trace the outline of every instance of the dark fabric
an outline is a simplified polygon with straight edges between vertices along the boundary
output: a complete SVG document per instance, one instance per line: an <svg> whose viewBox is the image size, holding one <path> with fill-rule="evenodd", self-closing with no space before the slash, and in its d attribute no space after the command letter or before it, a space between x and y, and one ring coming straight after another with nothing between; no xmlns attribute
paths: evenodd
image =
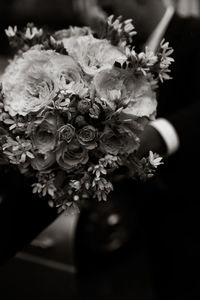
<svg viewBox="0 0 200 300"><path fill-rule="evenodd" d="M199 91L200 77L199 71L200 65L200 20L197 18L189 18L185 19L175 16L172 21L165 35L165 40L169 42L171 46L174 50L173 57L175 61L171 66L171 75L173 79L162 84L161 83L158 98L158 116L166 117L170 120L177 130L181 140L182 151L184 151L187 145L191 146L191 139L197 140L200 135L200 127L197 123L199 115L200 103ZM196 103L195 106L190 104Z"/></svg>
<svg viewBox="0 0 200 300"><path fill-rule="evenodd" d="M169 187L170 191L176 197L176 203L185 200L196 198L195 193L198 188L198 184L199 178L198 171L200 164L198 157L199 153L200 126L199 122L200 116L200 92L199 88L200 84L200 18L181 18L175 15L172 20L167 30L165 37L174 50L173 57L175 61L171 67L171 73L172 79L160 85L158 92L158 110L157 117L163 117L169 120L174 126L180 139L180 146L178 151L173 155L167 158L164 165L158 173Z"/></svg>
<svg viewBox="0 0 200 300"><path fill-rule="evenodd" d="M158 117L164 117L172 123L177 131L180 139L180 148L178 152L165 160L165 164L160 168L158 173L151 184L154 186L148 196L153 200L146 203L147 220L152 220L147 227L147 231L149 235L149 249L155 276L158 294L158 299L196 299L200 298L200 291L198 287L200 283L199 266L200 268L200 217L199 219L200 206L198 194L199 192L199 171L200 163L199 159L200 117L200 30L200 20L197 18L181 18L175 15L172 20L165 36L166 41L168 41L174 50L173 56L175 60L171 68L171 75L173 79L160 85L158 96ZM157 192L156 181L160 182L164 189L162 194Z"/></svg>
<svg viewBox="0 0 200 300"><path fill-rule="evenodd" d="M191 18L183 19L175 15L166 33L165 38L174 49L173 56L176 61L172 64L171 73L173 79L160 85L158 92L158 117L163 117L171 121L178 133L181 141L180 148L178 152L165 160L164 165L158 169L157 176L145 183L140 183L127 180L115 183L113 192L105 205L105 210L100 206L82 212L77 229L77 250L78 266L84 270L91 264L97 274L98 267L106 273L109 265L119 264L129 253L134 257L136 251L140 252L143 247L147 254L148 267L150 271L155 299L162 300L179 299L183 300L200 299L200 277L199 273L200 263L200 204L198 199L199 176L198 172L200 163L199 158L198 142L200 134L200 127L198 123L200 114L200 96L199 92L200 76L199 72L200 58L200 20ZM109 215L120 215L119 222L112 227L108 226ZM114 249L116 241L121 243L118 251L105 250L106 246ZM134 276L134 269L131 274Z"/></svg>
<svg viewBox="0 0 200 300"><path fill-rule="evenodd" d="M1 0L0 3L0 55L14 54L9 47L7 37L4 31L9 25L13 26L17 25L19 29L23 28L27 23L32 22L38 27L47 27L51 30L61 29L66 28L70 25L77 25L81 23L73 8L73 0L49 0L47 5L45 1L37 0L32 0L30 3L25 0L16 1L14 0Z"/></svg>
<svg viewBox="0 0 200 300"><path fill-rule="evenodd" d="M19 172L10 171L3 169L5 170L0 170L0 211L0 265L8 260L27 245L47 226L57 217L56 211L48 206L46 200L38 198L32 194L30 182L27 182L23 175L20 175Z"/></svg>
<svg viewBox="0 0 200 300"><path fill-rule="evenodd" d="M149 268L152 277L155 299L162 300L168 300L179 299L183 300L200 299L200 277L199 273L200 265L200 224L199 175L200 164L198 143L200 136L200 88L200 20L193 18L184 19L175 15L166 33L165 38L174 49L173 56L175 60L171 68L171 75L173 79L160 85L158 92L158 117L163 117L169 120L174 126L180 136L180 148L177 153L165 159L163 166L159 167L156 176L151 180L145 183L138 183L127 180L115 183L114 193L110 195L111 207L107 206L102 217L101 209L95 208L96 212L95 222L89 218L95 213L86 211L85 216L81 218L78 227L78 238L79 242L77 247L79 262L88 262L92 257L91 253L95 254L92 263L96 270L95 258L99 263L100 267L106 270L108 263L114 255L109 253L100 253L99 239L104 246L112 245L113 240L117 238L124 244L119 250L117 258L115 257L113 264L118 263L128 254L120 250L129 248L130 252L135 255L134 251L144 247L148 257ZM112 228L107 229L108 219L113 213L120 216L119 223ZM128 235L124 241L123 231Z"/></svg>

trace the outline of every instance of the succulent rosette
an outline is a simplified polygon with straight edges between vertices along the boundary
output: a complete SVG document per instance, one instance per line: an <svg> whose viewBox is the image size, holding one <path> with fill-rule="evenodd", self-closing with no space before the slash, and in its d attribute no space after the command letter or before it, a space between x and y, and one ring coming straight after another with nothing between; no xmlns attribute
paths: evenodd
<svg viewBox="0 0 200 300"><path fill-rule="evenodd" d="M58 135L59 141L63 142L63 141L67 143L70 143L75 136L75 130L76 130L74 126L69 123L70 124L66 124L60 127L58 131Z"/></svg>
<svg viewBox="0 0 200 300"><path fill-rule="evenodd" d="M29 24L22 30L10 27L6 31L10 42L18 51L6 69L1 78L0 91L0 165L5 166L9 164L25 175L30 175L33 182L33 192L42 197L46 197L51 205L57 207L59 211L77 212L78 208L89 203L90 199L95 198L99 201L106 200L113 187L111 179L112 172L123 165L130 169L130 176L134 179L146 180L154 174L161 161L159 156L151 152L148 157L139 158L137 154L140 144L141 134L146 123L155 117L157 105L156 96L156 90L159 80L169 79L169 66L173 60L170 56L172 50L167 43L162 42L158 54L153 54L148 49L140 53L136 53L133 46L135 31L130 19L122 22L120 18L109 17L106 21L101 35L96 34L89 28L72 27L56 32L52 35L41 28L37 29L33 24Z"/></svg>
<svg viewBox="0 0 200 300"><path fill-rule="evenodd" d="M98 132L98 130L94 127L90 125L86 125L88 126L85 126L79 130L77 138L80 144L86 148L86 149L91 150L96 148L97 146L97 141L96 143Z"/></svg>

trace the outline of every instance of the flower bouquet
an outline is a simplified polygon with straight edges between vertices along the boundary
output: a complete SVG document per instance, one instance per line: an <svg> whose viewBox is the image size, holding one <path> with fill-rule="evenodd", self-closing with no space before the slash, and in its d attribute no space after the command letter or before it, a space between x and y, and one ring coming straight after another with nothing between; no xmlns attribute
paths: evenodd
<svg viewBox="0 0 200 300"><path fill-rule="evenodd" d="M167 43L162 42L156 55L147 49L137 54L133 46L133 38L136 33L130 20L125 21L111 16L107 20L100 36L98 36L87 27L72 27L51 34L45 30L36 28L32 23L22 30L10 27L6 30L11 46L15 47L17 53L9 64L1 78L0 99L0 163L4 165L11 165L25 175L32 179L33 193L38 193L41 197L45 197L51 206L57 207L58 211L77 212L84 201L105 200L113 188L112 181L112 173L121 166L126 166L130 171L130 176L134 179L146 180L153 175L162 158L150 152L148 157L139 158L137 154L140 144L140 138L145 125L150 120L155 118L157 105L156 96L157 85L159 80L169 79L169 67L172 61L170 57L172 50Z"/></svg>

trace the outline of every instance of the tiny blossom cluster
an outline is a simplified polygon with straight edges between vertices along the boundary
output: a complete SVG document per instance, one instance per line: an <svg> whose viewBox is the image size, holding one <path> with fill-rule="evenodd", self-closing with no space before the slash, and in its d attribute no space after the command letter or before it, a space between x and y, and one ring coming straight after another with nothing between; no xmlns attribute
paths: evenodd
<svg viewBox="0 0 200 300"><path fill-rule="evenodd" d="M153 175L162 159L151 151L148 157L140 159L136 156L140 145L140 139L145 122L155 117L157 105L155 87L159 80L169 79L169 67L172 61L170 57L172 50L167 43L162 42L159 53L154 54L147 49L143 52L137 54L131 45L135 34L134 27L129 19L122 22L120 18L115 19L111 15L105 24L101 37L97 37L89 28L82 28L74 27L56 32L52 36L44 30L36 28L33 24L29 24L21 32L15 27L9 27L6 32L12 46L19 50L6 69L1 79L2 83L0 87L0 164L10 164L18 168L20 172L33 178L33 192L48 199L49 205L57 207L59 211L77 212L85 199L89 200L95 198L99 201L106 201L108 194L113 190L112 179L112 173L121 166L129 167L131 177L145 180Z"/></svg>

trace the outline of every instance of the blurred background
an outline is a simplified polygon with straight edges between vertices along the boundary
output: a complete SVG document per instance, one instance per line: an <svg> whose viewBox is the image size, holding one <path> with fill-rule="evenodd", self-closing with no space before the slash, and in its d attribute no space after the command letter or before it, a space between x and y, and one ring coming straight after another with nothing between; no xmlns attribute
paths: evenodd
<svg viewBox="0 0 200 300"><path fill-rule="evenodd" d="M75 15L73 7L73 0L58 0L56 1L52 0L48 0L48 2L39 0L0 0L0 21L1 19L0 28L0 54L7 54L8 46L6 38L4 33L4 29L8 27L9 25L13 26L14 25L23 26L29 22L33 22L38 25L47 25L53 28L59 28L68 27L69 24L74 25L79 23L77 18Z"/></svg>
<svg viewBox="0 0 200 300"><path fill-rule="evenodd" d="M103 299L136 299L155 299L151 280L151 276L148 266L147 256L145 252L145 247L142 242L138 243L142 248L135 247L131 248L126 260L122 263L118 262L121 268L114 267L106 273L98 273L97 275L93 269L89 275L84 273L84 269L80 270L82 275L78 276L75 246L80 250L85 245L75 242L75 234L78 222L79 216L73 216L67 217L62 215L40 234L33 242L20 252L11 261L0 268L0 299L7 300L19 298L22 299L67 299L71 300L76 299L94 300ZM7 59L10 55L7 38L3 30L10 25L24 26L27 22L33 22L38 26L42 26L46 25L52 29L66 28L70 25L83 25L76 12L75 0L50 0L46 1L38 0L0 0L0 71L2 73L7 64ZM118 233L119 215L118 207L114 212L105 219L105 226L111 227L115 237L109 240L107 252L118 249L124 242L128 231L126 227L119 230L122 240L118 239L113 230L114 227ZM189 15L200 16L200 0L173 0L173 4L180 15L187 16ZM85 269L89 268L88 260L88 256L81 256L82 262ZM119 289L122 283L120 274L126 274L123 282L125 289ZM92 245L91 239L95 236L91 232L90 240L85 241ZM132 229L137 231L137 225L132 224ZM132 291L131 298L129 298L129 290L131 286ZM115 298L111 297L115 289ZM99 254L105 251L100 249ZM1 208L1 195L0 197L0 210ZM129 260L130 256L136 258ZM140 239L139 235L135 238ZM117 255L114 259L118 260ZM130 272L133 275L129 277ZM93 214L92 218L96 219ZM98 261L98 254L96 258Z"/></svg>
<svg viewBox="0 0 200 300"><path fill-rule="evenodd" d="M200 1L198 0L189 0L191 1L185 0L173 0L175 6L177 11L180 15L186 16L190 15L199 16L200 14Z"/></svg>
<svg viewBox="0 0 200 300"><path fill-rule="evenodd" d="M10 25L12 26L17 25L20 27L25 25L29 22L34 22L36 26L40 26L48 25L49 28L56 29L65 28L71 25L81 25L82 23L76 11L76 0L48 0L48 4L45 0L1 0L0 3L0 56L0 70L3 70L6 65L7 61L6 59L2 59L2 55L3 57L9 56L10 52L6 35L4 30ZM185 16L200 16L200 0L165 0L166 2L170 2L175 6L176 10L180 15ZM106 8L108 2L105 0L103 2Z"/></svg>
<svg viewBox="0 0 200 300"><path fill-rule="evenodd" d="M65 28L69 25L80 25L81 22L75 11L76 5L76 0L48 0L48 2L40 0L1 0L0 5L0 54L4 55L8 54L8 48L7 39L4 33L4 29L10 25L14 26L15 24L19 26L25 25L28 22L34 22L37 26L41 25L42 26L47 25L53 28ZM175 6L178 13L184 16L191 15L200 16L200 0L166 0L166 2L173 2L174 6ZM106 0L103 2L106 7Z"/></svg>

